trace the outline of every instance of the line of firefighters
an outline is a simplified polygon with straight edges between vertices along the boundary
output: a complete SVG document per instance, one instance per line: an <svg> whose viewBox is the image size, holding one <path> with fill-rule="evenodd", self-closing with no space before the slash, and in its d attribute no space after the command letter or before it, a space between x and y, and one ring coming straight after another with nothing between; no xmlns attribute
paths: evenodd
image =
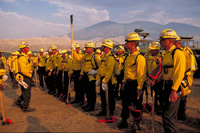
<svg viewBox="0 0 200 133"><path fill-rule="evenodd" d="M134 109L139 110L143 109L142 101L143 99L143 92L146 90L147 95L147 88L151 87L151 91L155 91L155 112L162 112L163 124L165 132L172 132L176 131L175 121L178 112L178 119L186 120L185 112L187 95L183 97L178 97L177 92L181 91L181 85L184 80L187 84L186 87L191 86L192 84L194 71L196 70L195 59L192 63L189 54L193 54L189 48L182 48L180 38L173 29L164 29L161 33L159 38L160 42L152 42L149 46L149 50L144 56L140 54L138 47L140 39L139 35L134 32L129 33L125 38L126 44L117 48L117 55L112 53L113 43L111 40L107 39L102 42L101 52L98 48L95 55L93 42L86 42L83 53L81 52L79 43L75 43L71 46L73 50L73 57L67 54L67 50L59 50L57 53L57 48L54 44L46 53L42 47L40 50L40 55L35 54L32 55L31 51L26 50L26 52L29 57L25 59L22 55L25 48L29 47L27 42L20 43L19 47L22 51L21 55L18 51L12 53L7 62L0 53L1 64L8 64L10 72L10 76L13 82L13 89L16 89L20 78L26 77L33 78L33 72L36 68L39 76L40 86L44 89L44 80L50 94L58 97L68 105L68 91L69 81L73 75L75 95L75 99L70 104L77 103L83 110L87 112L95 110L96 98L96 86L100 86L101 110L96 116L106 116L106 100L105 91L108 91L109 111L110 116L114 116L115 106L115 100L122 99L122 109L121 116L122 120L118 123L118 128L127 128L128 126L127 120L129 117L129 106L133 106ZM31 96L23 94L24 88L22 85L22 96L17 100L16 105L28 108ZM157 80L152 80L150 76L157 66L162 63L162 71L156 79ZM26 65L20 67L20 61L28 63L32 65L22 64ZM165 52L160 52L161 45L165 48ZM30 76L26 74L28 70L32 72ZM27 82L29 87L35 83ZM125 54L125 48L129 54ZM87 101L85 105L85 93ZM25 67L32 67L30 70ZM27 111L35 111L31 109ZM138 119L138 124L141 119ZM24 60L20 59L22 56ZM0 51L1 54L4 51Z"/></svg>

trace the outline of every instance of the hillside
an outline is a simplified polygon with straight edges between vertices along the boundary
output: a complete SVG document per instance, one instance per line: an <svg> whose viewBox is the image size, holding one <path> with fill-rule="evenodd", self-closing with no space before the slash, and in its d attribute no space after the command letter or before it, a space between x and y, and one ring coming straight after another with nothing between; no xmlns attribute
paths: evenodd
<svg viewBox="0 0 200 133"><path fill-rule="evenodd" d="M156 23L145 21L136 21L132 23L127 24L123 24L117 23L110 21L104 21L91 26L81 30L74 31L74 42L78 42L81 46L82 49L87 41L93 41L94 43L101 40L109 38L110 39L114 41L116 41L120 43L124 43L124 37L125 37L127 33L132 32L137 28L141 28L146 32L150 33L150 35L146 38L152 40L157 40L161 31L166 28L170 28L174 29L177 33L178 35L185 36L194 36L194 41L196 42L200 42L200 28L195 26L190 25L181 23L175 23L173 22L165 25L161 25ZM15 51L18 50L18 43L23 40L27 41L29 43L31 52L32 51L39 51L40 48L44 48L46 50L53 44L57 45L59 49L65 49L70 50L70 45L71 41L70 38L71 34L69 33L66 35L58 36L48 35L50 36L36 37L31 38L11 39L0 39L0 46L4 51L9 52ZM97 42L97 46L101 45Z"/></svg>

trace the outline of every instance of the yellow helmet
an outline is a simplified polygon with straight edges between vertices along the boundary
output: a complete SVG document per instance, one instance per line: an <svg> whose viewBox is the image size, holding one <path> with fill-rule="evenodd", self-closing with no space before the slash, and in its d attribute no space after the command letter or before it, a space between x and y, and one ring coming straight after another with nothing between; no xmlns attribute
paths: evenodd
<svg viewBox="0 0 200 133"><path fill-rule="evenodd" d="M83 52L87 51L86 50L86 48L83 48Z"/></svg>
<svg viewBox="0 0 200 133"><path fill-rule="evenodd" d="M32 54L35 56L37 56L37 53Z"/></svg>
<svg viewBox="0 0 200 133"><path fill-rule="evenodd" d="M85 45L86 49L88 47L94 48L94 46L93 42L87 42Z"/></svg>
<svg viewBox="0 0 200 133"><path fill-rule="evenodd" d="M23 41L19 43L18 47L21 49L22 48L29 47L28 43L25 41Z"/></svg>
<svg viewBox="0 0 200 133"><path fill-rule="evenodd" d="M61 54L62 54L61 51L62 53L62 49L59 49L58 53Z"/></svg>
<svg viewBox="0 0 200 133"><path fill-rule="evenodd" d="M159 42L153 42L149 44L149 49L154 50L160 50L161 47Z"/></svg>
<svg viewBox="0 0 200 133"><path fill-rule="evenodd" d="M176 41L181 41L181 38L177 35Z"/></svg>
<svg viewBox="0 0 200 133"><path fill-rule="evenodd" d="M48 52L52 52L52 49L50 48L49 47Z"/></svg>
<svg viewBox="0 0 200 133"><path fill-rule="evenodd" d="M117 51L124 51L124 47L123 46L119 46L117 49Z"/></svg>
<svg viewBox="0 0 200 133"><path fill-rule="evenodd" d="M134 32L129 33L125 38L125 41L128 42L135 41L139 41L140 39L140 35L139 37L138 33Z"/></svg>
<svg viewBox="0 0 200 133"><path fill-rule="evenodd" d="M33 53L31 52L33 51L28 51L27 53L28 55Z"/></svg>
<svg viewBox="0 0 200 133"><path fill-rule="evenodd" d="M0 52L4 52L3 51L0 47Z"/></svg>
<svg viewBox="0 0 200 133"><path fill-rule="evenodd" d="M54 45L52 45L51 49L53 50L58 48Z"/></svg>
<svg viewBox="0 0 200 133"><path fill-rule="evenodd" d="M112 49L113 47L113 42L111 40L107 39L106 39L102 42L102 46L104 46Z"/></svg>
<svg viewBox="0 0 200 133"><path fill-rule="evenodd" d="M163 39L167 38L176 39L177 37L177 36L176 32L172 29L167 29L163 30L160 34L160 38L159 39L165 38Z"/></svg>
<svg viewBox="0 0 200 133"><path fill-rule="evenodd" d="M20 53L17 51L15 51L15 55L19 55Z"/></svg>
<svg viewBox="0 0 200 133"><path fill-rule="evenodd" d="M15 54L14 50L11 54L11 55L15 55Z"/></svg>
<svg viewBox="0 0 200 133"><path fill-rule="evenodd" d="M66 54L67 52L64 48L62 51L61 49L61 54Z"/></svg>
<svg viewBox="0 0 200 133"><path fill-rule="evenodd" d="M39 52L44 52L44 49L42 47Z"/></svg>
<svg viewBox="0 0 200 133"><path fill-rule="evenodd" d="M97 48L96 53L101 53L101 51L102 50L98 49Z"/></svg>
<svg viewBox="0 0 200 133"><path fill-rule="evenodd" d="M81 46L77 43L73 43L73 45L76 47L74 48L79 48Z"/></svg>

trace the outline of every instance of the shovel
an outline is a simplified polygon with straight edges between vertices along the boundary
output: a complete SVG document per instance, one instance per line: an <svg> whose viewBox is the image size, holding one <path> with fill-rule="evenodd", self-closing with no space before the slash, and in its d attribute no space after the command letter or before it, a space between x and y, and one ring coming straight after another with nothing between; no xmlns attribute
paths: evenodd
<svg viewBox="0 0 200 133"><path fill-rule="evenodd" d="M14 124L13 123L10 119L6 119L5 117L3 104L2 93L1 89L0 92L0 100L1 104L2 114L3 120L2 125L10 124Z"/></svg>

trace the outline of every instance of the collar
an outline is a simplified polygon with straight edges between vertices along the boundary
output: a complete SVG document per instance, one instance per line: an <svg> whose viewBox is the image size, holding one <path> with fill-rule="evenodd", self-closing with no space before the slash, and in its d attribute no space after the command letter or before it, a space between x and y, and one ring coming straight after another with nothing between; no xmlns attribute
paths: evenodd
<svg viewBox="0 0 200 133"><path fill-rule="evenodd" d="M174 44L167 52L166 50L167 53L171 52L176 48Z"/></svg>

